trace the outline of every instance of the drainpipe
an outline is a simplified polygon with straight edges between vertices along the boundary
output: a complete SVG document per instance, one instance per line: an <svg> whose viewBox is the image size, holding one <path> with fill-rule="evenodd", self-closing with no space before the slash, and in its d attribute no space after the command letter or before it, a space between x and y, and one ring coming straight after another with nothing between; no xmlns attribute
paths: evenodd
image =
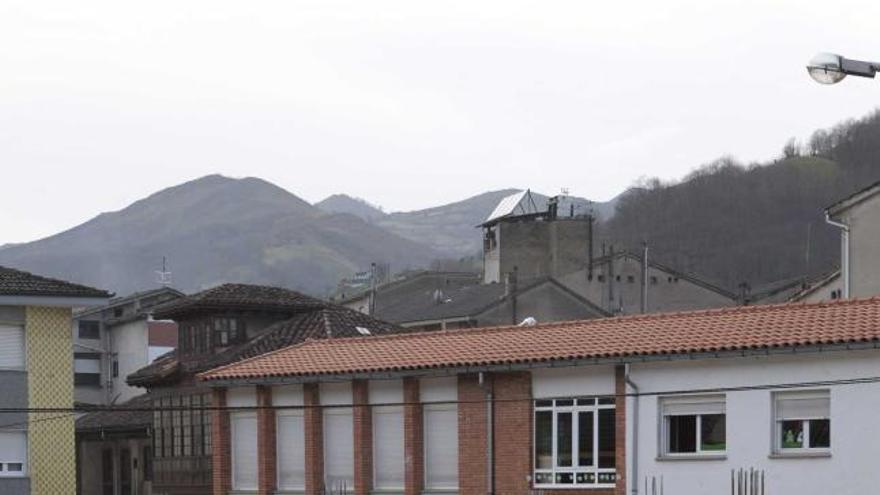
<svg viewBox="0 0 880 495"><path fill-rule="evenodd" d="M850 228L847 224L833 220L826 209L825 216L826 223L841 229L842 233L841 240L841 268L840 268L843 284L843 291L842 298L849 299L851 286L850 267Z"/></svg>
<svg viewBox="0 0 880 495"><path fill-rule="evenodd" d="M639 476L638 473L638 442L639 432L638 428L639 422L639 387L631 380L630 371L630 365L628 362L625 366L625 383L629 385L632 389L634 394L632 418L633 430L632 437L632 460L631 462L632 468L631 491L633 495L638 495Z"/></svg>
<svg viewBox="0 0 880 495"><path fill-rule="evenodd" d="M488 378L483 372L479 372L478 377L479 384L486 394L487 434L487 444L486 448L487 456L487 495L494 495L494 472L495 468L494 463L494 408L492 387L488 382Z"/></svg>

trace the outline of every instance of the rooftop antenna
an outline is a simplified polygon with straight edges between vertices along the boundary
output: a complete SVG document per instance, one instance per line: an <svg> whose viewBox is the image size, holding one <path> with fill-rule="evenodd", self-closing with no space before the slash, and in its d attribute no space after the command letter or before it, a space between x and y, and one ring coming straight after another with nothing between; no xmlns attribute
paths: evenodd
<svg viewBox="0 0 880 495"><path fill-rule="evenodd" d="M170 286L172 282L172 275L171 271L167 270L167 260L165 256L163 256L162 261L162 269L155 272L157 276L157 283L163 286Z"/></svg>

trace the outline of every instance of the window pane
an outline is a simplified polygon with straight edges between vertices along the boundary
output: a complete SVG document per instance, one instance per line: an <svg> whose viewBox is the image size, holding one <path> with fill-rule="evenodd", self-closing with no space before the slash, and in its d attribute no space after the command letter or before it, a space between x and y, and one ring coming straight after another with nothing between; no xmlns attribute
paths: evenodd
<svg viewBox="0 0 880 495"><path fill-rule="evenodd" d="M573 466L572 449L572 413L557 413L557 466Z"/></svg>
<svg viewBox="0 0 880 495"><path fill-rule="evenodd" d="M594 419L593 412L581 412L578 416L579 420L578 447L578 454L579 452L578 463L581 466L592 466L594 463Z"/></svg>
<svg viewBox="0 0 880 495"><path fill-rule="evenodd" d="M616 468L615 445L616 438L615 425L615 410L611 409L603 409L598 411L598 430L599 468Z"/></svg>
<svg viewBox="0 0 880 495"><path fill-rule="evenodd" d="M722 414L714 414L710 415L701 415L701 444L700 449L703 451L722 451L726 450L726 416Z"/></svg>
<svg viewBox="0 0 880 495"><path fill-rule="evenodd" d="M826 419L821 420L810 420L810 448L830 448L830 420Z"/></svg>
<svg viewBox="0 0 880 495"><path fill-rule="evenodd" d="M668 448L670 453L696 453L696 415L687 415L685 416L667 416L668 434Z"/></svg>
<svg viewBox="0 0 880 495"><path fill-rule="evenodd" d="M552 411L536 411L536 418L535 429L536 469L552 469Z"/></svg>
<svg viewBox="0 0 880 495"><path fill-rule="evenodd" d="M803 448L803 421L782 421L780 431L780 444L781 448Z"/></svg>

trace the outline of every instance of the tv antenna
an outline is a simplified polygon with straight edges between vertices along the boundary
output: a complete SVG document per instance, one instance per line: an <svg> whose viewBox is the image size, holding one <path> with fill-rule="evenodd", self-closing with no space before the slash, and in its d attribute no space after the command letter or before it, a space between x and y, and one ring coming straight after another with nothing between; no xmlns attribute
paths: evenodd
<svg viewBox="0 0 880 495"><path fill-rule="evenodd" d="M165 256L163 256L162 261L162 269L155 272L157 276L157 283L163 286L170 286L172 282L172 275L171 271L167 270L167 260Z"/></svg>

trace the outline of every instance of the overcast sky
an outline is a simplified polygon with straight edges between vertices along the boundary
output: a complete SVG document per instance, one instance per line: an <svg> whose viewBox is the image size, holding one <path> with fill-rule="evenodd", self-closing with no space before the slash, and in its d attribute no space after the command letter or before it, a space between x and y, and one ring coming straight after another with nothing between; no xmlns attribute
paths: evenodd
<svg viewBox="0 0 880 495"><path fill-rule="evenodd" d="M803 65L817 51L835 51L855 58L880 59L880 2L875 0L647 1L433 1L334 0L265 2L236 0L127 2L3 0L0 13L0 243L33 240L76 225L103 211L114 211L156 190L210 173L266 178L313 203L337 191L359 196L392 211L417 209L457 200L492 188L527 187L550 194L563 188L598 201L612 197L641 177L679 178L693 168L727 153L745 161L772 159L790 136L805 138L815 129L865 114L880 103L880 81L848 79L838 86L822 87L809 80Z"/></svg>

